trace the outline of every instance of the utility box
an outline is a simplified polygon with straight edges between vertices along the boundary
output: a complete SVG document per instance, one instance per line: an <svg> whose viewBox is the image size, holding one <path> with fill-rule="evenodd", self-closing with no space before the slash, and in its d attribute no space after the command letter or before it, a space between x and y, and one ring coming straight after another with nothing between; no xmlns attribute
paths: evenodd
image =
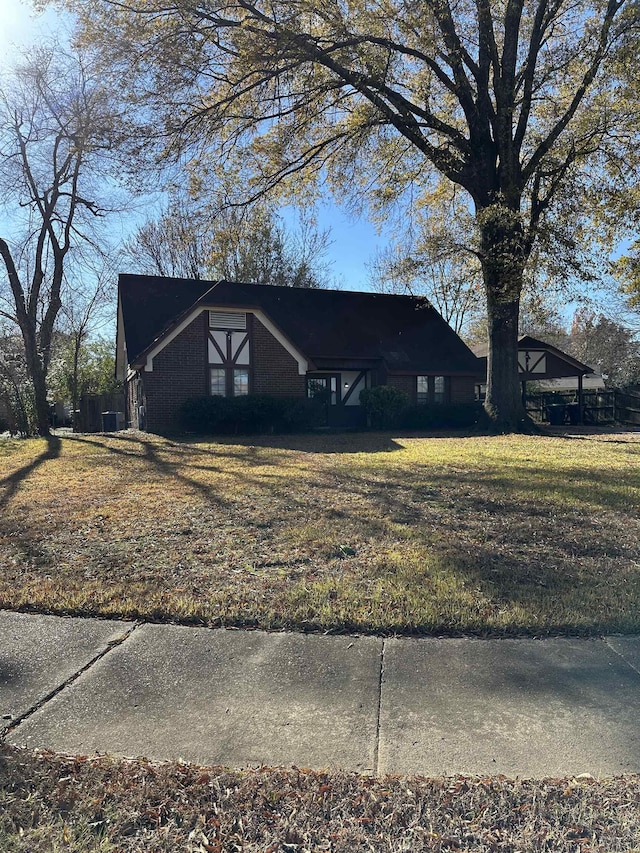
<svg viewBox="0 0 640 853"><path fill-rule="evenodd" d="M101 412L102 422L102 432L113 432L121 430L124 419L124 414L121 412L111 411Z"/></svg>
<svg viewBox="0 0 640 853"><path fill-rule="evenodd" d="M567 408L566 404L551 404L547 406L547 418L551 426L561 426L565 423L567 412Z"/></svg>

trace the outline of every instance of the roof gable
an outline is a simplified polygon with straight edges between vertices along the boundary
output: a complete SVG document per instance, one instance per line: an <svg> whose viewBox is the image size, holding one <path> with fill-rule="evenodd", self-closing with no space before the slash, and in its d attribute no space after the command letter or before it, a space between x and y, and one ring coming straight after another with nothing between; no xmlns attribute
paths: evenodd
<svg viewBox="0 0 640 853"><path fill-rule="evenodd" d="M179 320L193 311L219 307L261 311L305 357L314 363L329 359L384 361L389 371L478 374L478 360L425 298L347 291L298 289L277 286L220 282L210 282L143 276L121 275L119 284L120 302L129 363L134 363L143 354L169 334Z"/></svg>
<svg viewBox="0 0 640 853"><path fill-rule="evenodd" d="M213 283L200 280L167 278L163 277L120 274L118 286L119 320L129 363L133 363L139 355L153 343L162 333L166 331L212 287Z"/></svg>
<svg viewBox="0 0 640 853"><path fill-rule="evenodd" d="M529 351L543 351L552 355L567 367L567 372L562 374L553 374L565 376L590 374L594 372L592 368L576 359L572 356L549 343L543 341L535 338L529 335L523 335L518 338L518 349L520 352ZM473 346L473 351L478 358L483 361L486 369L486 364L489 346L486 343Z"/></svg>

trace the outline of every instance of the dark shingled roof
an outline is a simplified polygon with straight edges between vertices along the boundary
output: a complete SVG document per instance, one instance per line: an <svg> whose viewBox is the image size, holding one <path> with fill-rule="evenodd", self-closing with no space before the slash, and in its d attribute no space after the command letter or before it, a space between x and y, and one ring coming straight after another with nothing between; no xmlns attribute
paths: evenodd
<svg viewBox="0 0 640 853"><path fill-rule="evenodd" d="M390 371L474 374L480 373L478 360L426 299L418 297L317 289L302 289L265 285L203 281L135 275L120 275L119 294L129 363L135 363L141 355L174 326L177 320L195 308L220 306L262 310L267 316L317 369L325 369L331 361L384 361Z"/></svg>

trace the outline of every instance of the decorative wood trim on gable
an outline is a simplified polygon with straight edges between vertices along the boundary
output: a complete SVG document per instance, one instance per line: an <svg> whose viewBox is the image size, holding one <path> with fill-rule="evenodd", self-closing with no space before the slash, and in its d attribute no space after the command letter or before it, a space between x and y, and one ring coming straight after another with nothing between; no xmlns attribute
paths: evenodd
<svg viewBox="0 0 640 853"><path fill-rule="evenodd" d="M308 361L304 356L272 322L260 309L248 309L245 313L251 313L289 353L298 364L298 375L306 375L308 368ZM213 310L202 307L198 307L187 315L146 353L143 370L147 372L153 372L153 359L203 312ZM214 312L238 315L237 309L216 307Z"/></svg>
<svg viewBox="0 0 640 853"><path fill-rule="evenodd" d="M518 366L519 374L546 374L546 352L537 350L519 350L518 355Z"/></svg>

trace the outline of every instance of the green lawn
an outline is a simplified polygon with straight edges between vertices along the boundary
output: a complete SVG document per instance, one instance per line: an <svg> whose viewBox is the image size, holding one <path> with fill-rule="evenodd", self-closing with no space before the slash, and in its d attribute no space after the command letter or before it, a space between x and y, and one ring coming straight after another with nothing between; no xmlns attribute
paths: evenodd
<svg viewBox="0 0 640 853"><path fill-rule="evenodd" d="M393 434L330 435L199 442L172 441L132 432L106 436L64 436L45 440L0 441L0 607L190 622L212 625L258 625L266 628L452 634L640 632L640 432L539 436L406 437Z"/></svg>

